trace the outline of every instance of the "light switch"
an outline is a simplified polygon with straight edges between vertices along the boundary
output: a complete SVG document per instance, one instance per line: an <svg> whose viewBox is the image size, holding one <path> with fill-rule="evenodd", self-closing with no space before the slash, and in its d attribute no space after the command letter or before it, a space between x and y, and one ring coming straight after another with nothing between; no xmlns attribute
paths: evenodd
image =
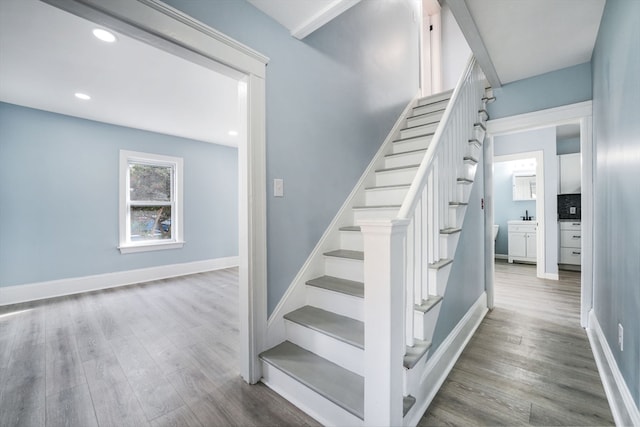
<svg viewBox="0 0 640 427"><path fill-rule="evenodd" d="M274 193L274 197L283 197L284 195L284 188L283 179L276 178L275 180L274 178L274 185L273 189Z"/></svg>
<svg viewBox="0 0 640 427"><path fill-rule="evenodd" d="M570 210L570 214L576 214L576 207L570 207L569 212Z"/></svg>

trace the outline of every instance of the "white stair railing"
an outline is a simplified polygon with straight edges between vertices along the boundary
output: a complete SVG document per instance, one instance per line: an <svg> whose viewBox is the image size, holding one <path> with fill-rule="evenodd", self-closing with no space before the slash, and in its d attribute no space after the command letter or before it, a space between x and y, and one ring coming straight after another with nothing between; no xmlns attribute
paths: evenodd
<svg viewBox="0 0 640 427"><path fill-rule="evenodd" d="M447 255L441 254L440 237L441 230L462 225L457 223L458 215L450 215L451 203L463 202L458 190L460 178L464 177L464 158L474 134L474 125L477 121L484 91L485 77L476 62L472 57L451 98L396 219L390 220L369 220L360 222L364 245L364 278L365 358L364 362L365 394L364 425L402 425L403 373L402 360L406 346L413 346L415 337L414 308L430 295L437 295L437 290L428 273L429 265L438 262Z"/></svg>

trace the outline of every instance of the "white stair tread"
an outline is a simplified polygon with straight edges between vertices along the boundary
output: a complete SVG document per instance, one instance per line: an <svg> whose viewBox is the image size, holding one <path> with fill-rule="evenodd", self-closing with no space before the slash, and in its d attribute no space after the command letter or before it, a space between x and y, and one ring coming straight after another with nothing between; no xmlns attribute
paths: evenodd
<svg viewBox="0 0 640 427"><path fill-rule="evenodd" d="M388 172L401 170L416 169L420 166L419 164L415 164L415 165L402 166L390 168L383 169L379 169L375 171L377 173Z"/></svg>
<svg viewBox="0 0 640 427"><path fill-rule="evenodd" d="M441 101L450 99L450 98L453 93L453 89L449 90L427 96L419 99L418 102L419 105L428 105L431 103L441 102Z"/></svg>
<svg viewBox="0 0 640 427"><path fill-rule="evenodd" d="M286 341L260 354L260 358L293 378L357 417L364 420L364 378L290 342Z"/></svg>
<svg viewBox="0 0 640 427"><path fill-rule="evenodd" d="M398 209L402 206L400 205L374 205L370 206L364 205L366 206L355 206L351 209L357 210L361 210L386 209Z"/></svg>
<svg viewBox="0 0 640 427"><path fill-rule="evenodd" d="M312 286L361 298L364 298L364 284L360 282L348 280L330 276L322 276L305 282L307 285Z"/></svg>
<svg viewBox="0 0 640 427"><path fill-rule="evenodd" d="M324 253L325 256L328 256L340 258L345 258L357 260L364 260L364 252L360 251L348 250L342 249L338 249Z"/></svg>
<svg viewBox="0 0 640 427"><path fill-rule="evenodd" d="M422 304L414 306L414 309L423 313L425 313L429 311L439 303L442 301L442 296L436 295L429 295L427 299L422 300Z"/></svg>
<svg viewBox="0 0 640 427"><path fill-rule="evenodd" d="M395 185L387 185L381 186L367 187L366 186L365 191L374 190L397 189L406 189L410 188L410 184L397 184ZM357 231L360 231L359 227Z"/></svg>
<svg viewBox="0 0 640 427"><path fill-rule="evenodd" d="M421 135L403 138L397 139L392 142L394 143L400 143L409 141L418 140L422 138L430 137L434 135L435 131L427 133Z"/></svg>
<svg viewBox="0 0 640 427"><path fill-rule="evenodd" d="M284 318L288 320L317 331L354 346L363 349L364 347L364 323L335 313L310 306L304 306L284 316Z"/></svg>

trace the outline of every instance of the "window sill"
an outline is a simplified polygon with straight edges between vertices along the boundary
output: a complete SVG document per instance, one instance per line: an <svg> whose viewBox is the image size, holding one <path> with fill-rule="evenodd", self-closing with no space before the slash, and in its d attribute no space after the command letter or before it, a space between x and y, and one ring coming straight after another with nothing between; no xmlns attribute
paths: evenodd
<svg viewBox="0 0 640 427"><path fill-rule="evenodd" d="M172 241L170 242L165 242L157 243L159 242L137 244L133 245L122 245L118 247L121 253L122 254L144 252L163 250L174 249L179 249L183 247L185 242L183 241Z"/></svg>

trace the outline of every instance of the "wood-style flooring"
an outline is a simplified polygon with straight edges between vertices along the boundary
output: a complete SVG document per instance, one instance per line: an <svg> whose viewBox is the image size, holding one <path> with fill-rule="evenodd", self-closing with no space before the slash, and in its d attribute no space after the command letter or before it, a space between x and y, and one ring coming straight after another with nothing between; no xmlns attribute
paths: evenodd
<svg viewBox="0 0 640 427"><path fill-rule="evenodd" d="M419 426L480 426L509 425L568 426L613 426L614 422L585 332L579 325L580 293L580 272L560 271L560 281L536 279L535 266L496 261L495 309L486 316L420 422Z"/></svg>
<svg viewBox="0 0 640 427"><path fill-rule="evenodd" d="M236 268L38 302L0 307L0 426L76 426L80 427L169 426L234 426L274 425L291 426L318 425L315 421L262 384L250 386L241 379L238 372L238 281Z"/></svg>

